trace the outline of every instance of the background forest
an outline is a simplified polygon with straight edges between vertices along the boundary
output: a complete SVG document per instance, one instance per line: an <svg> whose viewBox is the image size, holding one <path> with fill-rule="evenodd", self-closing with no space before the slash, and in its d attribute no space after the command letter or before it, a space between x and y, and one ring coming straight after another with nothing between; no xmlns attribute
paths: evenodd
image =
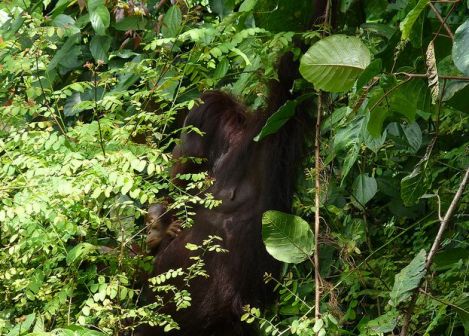
<svg viewBox="0 0 469 336"><path fill-rule="evenodd" d="M193 195L172 184L168 169L172 165L171 151L181 132L180 114L198 104L202 91L218 88L234 94L254 111L264 107L268 81L276 76L275 65L280 55L291 50L301 62L301 78L295 82L296 103L313 96L315 103L300 111L312 119L294 206L296 217L273 213L264 216L263 233L270 251L285 264L282 281L277 282L278 302L265 312L246 306L245 323L258 323L261 335L469 335L469 198L464 189L469 163L469 0L331 1L324 17L313 17L314 1L286 0L139 0L2 0L0 8L0 335L113 335L147 321L169 329L178 328L170 318L158 313L158 307L139 305L139 273L150 271L151 257L143 257L145 228L143 218L148 205L167 193L176 201L173 207L188 226L195 203L211 207L218 205L211 195ZM202 251L201 262L193 270L181 270L152 279L154 284L164 292L166 277L203 275L203 253L213 245L189 247ZM291 105L284 105L263 129L264 134L276 132L292 113ZM188 188L199 188L208 183L206 174L187 174ZM174 299L182 310L190 303L190 290L175 291ZM315 276L313 256L319 258L320 278ZM271 223L293 223L295 230ZM320 289L320 301L315 301L315 288ZM277 235L277 244L268 238ZM320 224L319 235L313 233Z"/></svg>

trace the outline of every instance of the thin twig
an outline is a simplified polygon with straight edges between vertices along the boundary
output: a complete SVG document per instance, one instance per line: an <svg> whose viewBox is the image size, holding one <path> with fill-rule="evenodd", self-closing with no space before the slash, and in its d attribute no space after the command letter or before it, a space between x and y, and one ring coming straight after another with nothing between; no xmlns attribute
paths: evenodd
<svg viewBox="0 0 469 336"><path fill-rule="evenodd" d="M55 114L55 110L50 106L49 101L45 92L44 86L43 86L40 74L39 73L39 57L37 52L35 53L36 69L36 73L42 94L44 98L44 103L51 113L51 115L59 129L62 134L68 141L68 137L66 131L66 127L62 120L63 125L60 123Z"/></svg>
<svg viewBox="0 0 469 336"><path fill-rule="evenodd" d="M396 76L402 75L411 78L427 78L427 74L420 74L404 72L398 72L393 74ZM465 81L469 81L469 76L452 76L438 75L439 79L450 80L456 80Z"/></svg>
<svg viewBox="0 0 469 336"><path fill-rule="evenodd" d="M429 252L426 261L425 265L425 269L427 272L432 263L434 255L439 248L442 238L447 226L455 211L458 205L467 184L469 177L469 167L468 167L456 193L444 217L440 222L440 226L437 235ZM406 336L410 325L411 316L413 312L416 303L417 297L421 287L422 281L417 288L417 292L413 294L410 302L404 316L404 320L401 331L400 336Z"/></svg>
<svg viewBox="0 0 469 336"><path fill-rule="evenodd" d="M446 17L444 20L438 10L435 7L430 1L429 4L429 5L432 10L437 18L452 40L454 41L454 35L450 28L448 26L446 22Z"/></svg>
<svg viewBox="0 0 469 336"><path fill-rule="evenodd" d="M452 307L465 313L465 314L469 314L469 311L460 306L454 304L445 300L438 298L427 292L424 289L420 288L419 291L421 293L436 301L448 306Z"/></svg>
<svg viewBox="0 0 469 336"><path fill-rule="evenodd" d="M100 118L98 115L97 95L97 69L98 65L97 65L94 70L94 91L95 115L97 121L99 134L100 140L100 146L102 150L104 158L105 157L106 157L105 149L104 147L102 131L101 127Z"/></svg>
<svg viewBox="0 0 469 336"><path fill-rule="evenodd" d="M320 142L321 118L323 106L323 95L320 91L318 98L317 116L315 134L315 215L314 232L315 234L314 238L315 242L314 247L314 262L315 284L315 318L320 319L320 312L321 282L319 263L319 238L318 240L320 229L320 189L321 191L320 180L321 167L320 156Z"/></svg>
<svg viewBox="0 0 469 336"><path fill-rule="evenodd" d="M395 90L403 85L408 82L411 78L408 78L397 84L386 92L380 97L370 109L370 113L391 93Z"/></svg>
<svg viewBox="0 0 469 336"><path fill-rule="evenodd" d="M452 217L456 209L460 199L461 198L468 181L469 177L469 168L467 168L465 174L453 199L442 221L441 222L439 230L433 244L427 257L426 264L427 270L431 265L434 256L441 242L442 237L445 230L449 221Z"/></svg>

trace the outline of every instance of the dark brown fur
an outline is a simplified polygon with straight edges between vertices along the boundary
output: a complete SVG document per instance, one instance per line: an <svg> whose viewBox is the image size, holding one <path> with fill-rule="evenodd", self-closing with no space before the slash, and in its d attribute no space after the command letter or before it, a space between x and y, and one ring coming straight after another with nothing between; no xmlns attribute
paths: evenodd
<svg viewBox="0 0 469 336"><path fill-rule="evenodd" d="M216 91L205 93L202 97L203 103L188 113L185 124L194 126L205 133L203 137L192 131L181 135L181 142L175 149L173 154L176 161L172 174L206 171L215 183L207 190L222 201L222 205L210 210L201 206L195 209L194 224L191 229L185 229L164 248L159 249L154 262L154 275L180 267L188 267L192 262L189 258L194 253L184 248L187 243L199 244L210 235L217 235L223 239L222 245L229 253L210 253L204 257L209 278L199 277L192 281L189 289L192 296L192 306L176 312L171 306L166 310L182 328L170 335L221 335L254 335L252 328L240 321L244 304L263 308L273 300L273 289L262 281L264 274L269 273L275 276L279 274L280 264L267 253L261 237L261 220L263 212L270 210L290 211L302 137L301 126L296 119L290 121L278 132L257 143L253 141L254 136L260 131L269 116L290 98L290 89L296 75L291 68L291 54L281 60L279 67L279 80L271 83L271 93L266 111L254 114L248 112L245 107L226 93ZM138 331L138 335L163 335L162 329L145 327ZM183 157L200 157L206 159L201 165L187 160L179 160ZM147 294L147 299L152 300L152 294Z"/></svg>

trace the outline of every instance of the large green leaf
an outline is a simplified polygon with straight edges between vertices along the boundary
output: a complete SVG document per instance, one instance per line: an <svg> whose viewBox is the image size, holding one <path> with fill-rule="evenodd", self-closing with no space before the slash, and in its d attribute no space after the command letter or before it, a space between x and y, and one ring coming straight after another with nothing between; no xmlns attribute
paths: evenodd
<svg viewBox="0 0 469 336"><path fill-rule="evenodd" d="M358 76L363 72L370 63L371 57L369 51L359 38L342 35L334 35L323 39L316 43L301 57L300 70L301 75L307 80L314 84L315 88L330 92L341 92L349 90L353 85Z"/></svg>
<svg viewBox="0 0 469 336"><path fill-rule="evenodd" d="M427 173L427 165L429 156L428 152L420 161L415 167L413 171L408 175L404 177L401 181L401 197L403 201L404 205L409 206L413 205L424 195L428 188Z"/></svg>
<svg viewBox="0 0 469 336"><path fill-rule="evenodd" d="M377 187L377 183L374 177L370 177L366 174L360 174L355 180L353 186L353 195L361 205L364 205L373 198L376 193L378 189Z"/></svg>
<svg viewBox="0 0 469 336"><path fill-rule="evenodd" d="M314 245L313 234L307 222L300 217L272 210L264 213L262 220L262 236L268 253L278 260L289 263L299 263L309 258L312 253Z"/></svg>
<svg viewBox="0 0 469 336"><path fill-rule="evenodd" d="M110 14L108 10L104 4L104 0L88 0L88 9L90 17L90 21L93 28L98 35L106 35L106 30L110 24Z"/></svg>
<svg viewBox="0 0 469 336"><path fill-rule="evenodd" d="M113 27L117 30L123 31L132 30L141 30L145 29L146 26L148 21L145 17L141 16L133 15L135 16L129 16L125 17L118 21L113 24Z"/></svg>
<svg viewBox="0 0 469 336"><path fill-rule="evenodd" d="M412 28L424 9L428 4L431 0L420 0L413 9L409 12L405 18L400 24L400 28L402 32L401 39L404 40L408 40L412 31Z"/></svg>
<svg viewBox="0 0 469 336"><path fill-rule="evenodd" d="M235 5L235 1L233 0L209 0L209 4L212 11L219 15L220 18L222 18L231 13L232 13Z"/></svg>
<svg viewBox="0 0 469 336"><path fill-rule="evenodd" d="M422 133L420 127L417 122L413 122L413 123L403 126L403 130L406 138L410 146L414 152L416 152L420 149L422 142Z"/></svg>
<svg viewBox="0 0 469 336"><path fill-rule="evenodd" d="M105 63L107 63L109 57L108 52L112 41L111 37L107 36L104 36L96 35L91 39L90 46L90 51L94 59L97 61L99 60Z"/></svg>
<svg viewBox="0 0 469 336"><path fill-rule="evenodd" d="M36 318L36 312L35 314L34 312L30 314L25 316L22 316L22 319L20 319L19 323L15 325L6 336L15 336L20 335L27 334L33 325L34 322Z"/></svg>
<svg viewBox="0 0 469 336"><path fill-rule="evenodd" d="M373 77L378 75L381 71L382 67L382 60L380 59L375 59L369 64L363 73L361 73L357 80L356 84L357 90L361 89L364 85L368 83Z"/></svg>
<svg viewBox="0 0 469 336"><path fill-rule="evenodd" d="M404 301L411 296L413 292L419 285L421 280L424 276L426 271L425 270L426 252L422 249L414 258L409 265L404 268L395 276L395 280L394 285L390 294L390 301L391 305L396 307L398 304Z"/></svg>
<svg viewBox="0 0 469 336"><path fill-rule="evenodd" d="M68 36L80 33L80 29L76 26L76 21L70 16L62 14L57 15L52 22L52 26L53 25L57 27L65 28L64 29Z"/></svg>
<svg viewBox="0 0 469 336"><path fill-rule="evenodd" d="M269 117L264 126L261 130L259 134L253 140L257 142L264 138L268 135L276 133L295 113L296 101L289 101L279 108L279 110Z"/></svg>
<svg viewBox="0 0 469 336"><path fill-rule="evenodd" d="M396 309L391 309L391 310L380 316L375 319L371 320L367 323L366 328L367 329L374 333L380 334L385 333L389 333L393 331L397 324L399 313Z"/></svg>
<svg viewBox="0 0 469 336"><path fill-rule="evenodd" d="M306 27L310 28L311 20L314 16L315 6L314 1L296 1L292 2L291 0L258 0L255 8L254 15L256 26L264 28L271 32L299 31L304 32Z"/></svg>
<svg viewBox="0 0 469 336"><path fill-rule="evenodd" d="M257 3L257 0L244 0L244 2L240 5L239 10L239 12L250 11L252 11L255 7Z"/></svg>
<svg viewBox="0 0 469 336"><path fill-rule="evenodd" d="M65 67L69 66L71 67L78 57L81 53L81 50L77 44L80 40L80 34L76 34L69 37L62 46L55 54L48 66L47 71L49 72L55 69L59 64L65 66Z"/></svg>
<svg viewBox="0 0 469 336"><path fill-rule="evenodd" d="M397 114L404 116L410 124L414 122L418 111L428 111L432 108L430 107L431 99L431 95L427 85L423 80L413 80L406 83L397 83L390 87L379 87L372 89L369 95L368 109L370 110L370 116L367 128L370 133L373 137L377 137L381 136L383 127L385 124L385 120Z"/></svg>
<svg viewBox="0 0 469 336"><path fill-rule="evenodd" d="M181 11L177 5L173 5L165 14L163 20L162 33L165 38L175 37L180 33L182 21L182 15Z"/></svg>
<svg viewBox="0 0 469 336"><path fill-rule="evenodd" d="M460 26L459 26L455 33L455 38L452 53L454 63L459 70L467 76L469 76L469 19L468 19Z"/></svg>

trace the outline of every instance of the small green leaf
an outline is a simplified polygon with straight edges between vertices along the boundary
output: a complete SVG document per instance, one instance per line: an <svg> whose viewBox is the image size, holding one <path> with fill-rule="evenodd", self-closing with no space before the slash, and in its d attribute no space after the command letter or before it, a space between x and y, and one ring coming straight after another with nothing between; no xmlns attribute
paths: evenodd
<svg viewBox="0 0 469 336"><path fill-rule="evenodd" d="M361 205L364 205L373 198L377 191L377 183L374 177L370 177L365 174L360 174L355 180L353 186L353 195Z"/></svg>
<svg viewBox="0 0 469 336"><path fill-rule="evenodd" d="M390 294L390 302L392 306L397 307L398 304L404 301L411 296L413 292L419 285L421 280L424 276L426 272L425 270L426 252L422 249L414 258L409 265L404 268L395 276L395 280L393 288Z"/></svg>
<svg viewBox="0 0 469 336"><path fill-rule="evenodd" d="M187 243L185 246L185 248L191 251L194 251L198 249L199 247L196 245L192 243Z"/></svg>
<svg viewBox="0 0 469 336"><path fill-rule="evenodd" d="M299 263L309 258L312 253L314 244L313 234L307 222L300 217L278 211L270 210L264 213L262 220L262 236L268 253L278 260L289 263Z"/></svg>
<svg viewBox="0 0 469 336"><path fill-rule="evenodd" d="M370 63L371 57L370 52L359 38L343 35L332 35L321 40L315 44L301 57L300 72L305 79L314 84L315 88L330 92L341 92L348 91L353 85L358 76L363 72Z"/></svg>
<svg viewBox="0 0 469 336"><path fill-rule="evenodd" d="M317 319L313 327L313 331L314 333L318 333L322 328L324 324L324 321L321 319Z"/></svg>
<svg viewBox="0 0 469 336"><path fill-rule="evenodd" d="M402 32L401 39L404 40L408 40L410 36L414 24L430 1L431 0L419 0L415 7L411 10L400 24L400 28Z"/></svg>

